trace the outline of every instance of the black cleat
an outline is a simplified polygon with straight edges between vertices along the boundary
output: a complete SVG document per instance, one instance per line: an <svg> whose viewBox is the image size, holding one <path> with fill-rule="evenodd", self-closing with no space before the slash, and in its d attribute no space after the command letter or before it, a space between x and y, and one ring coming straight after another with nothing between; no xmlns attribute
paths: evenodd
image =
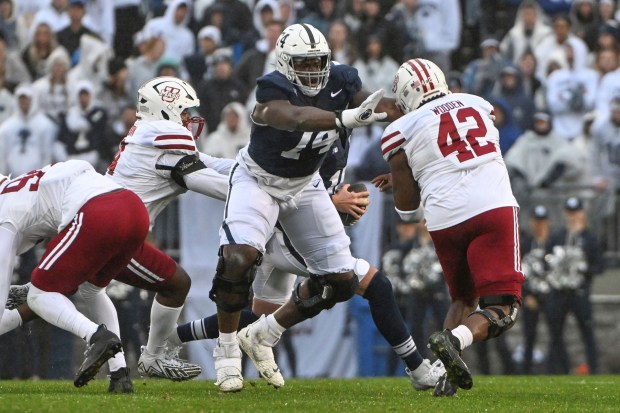
<svg viewBox="0 0 620 413"><path fill-rule="evenodd" d="M450 382L447 377L447 373L444 373L439 379L436 384L434 388L433 396L440 397L448 397L455 396L457 391L457 386Z"/></svg>
<svg viewBox="0 0 620 413"><path fill-rule="evenodd" d="M436 332L431 335L428 346L433 352L443 363L447 373L447 377L450 382L466 390L471 389L473 385L473 380L470 372L467 366L460 356L459 345L458 339L452 335L451 331L445 330L444 331Z"/></svg>
<svg viewBox="0 0 620 413"><path fill-rule="evenodd" d="M117 335L109 331L103 323L92 336L85 352L85 358L76 375L74 382L75 387L81 387L87 384L87 382L93 379L103 364L117 353L122 351L122 344Z"/></svg>
<svg viewBox="0 0 620 413"><path fill-rule="evenodd" d="M130 371L128 367L123 367L116 371L110 373L109 377L110 379L108 390L109 393L134 393L133 385L129 375Z"/></svg>
<svg viewBox="0 0 620 413"><path fill-rule="evenodd" d="M10 310L14 309L23 304L27 303L27 296L29 291L30 283L22 285L10 285L9 291L5 306L5 309Z"/></svg>

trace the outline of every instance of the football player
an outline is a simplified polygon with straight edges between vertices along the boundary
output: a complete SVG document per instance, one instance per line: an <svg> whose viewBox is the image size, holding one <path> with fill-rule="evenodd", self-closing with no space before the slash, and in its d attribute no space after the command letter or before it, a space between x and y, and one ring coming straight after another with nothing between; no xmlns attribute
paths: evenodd
<svg viewBox="0 0 620 413"><path fill-rule="evenodd" d="M499 133L494 124L493 107L488 101L474 95L450 92L443 73L434 63L423 59L411 59L401 65L396 74L392 90L396 97L396 104L404 115L386 128L382 137L383 156L390 165L393 194L397 212L404 221L420 221L424 215L453 301L443 324L446 330L433 333L429 340L429 348L444 362L449 382L469 390L473 384L471 373L460 356L461 351L473 343L497 337L514 325L521 303L521 288L524 280L519 250L518 205L512 193L508 173L499 148Z"/></svg>
<svg viewBox="0 0 620 413"><path fill-rule="evenodd" d="M322 33L309 24L294 24L283 31L276 43L276 70L258 79L256 95L257 103L252 114L254 125L249 145L241 149L231 173L224 221L220 231L220 258L210 295L217 305L218 339L214 353L218 387L226 393L243 389L240 344L262 375L273 387L280 387L285 383L273 356L272 348L286 329L360 293L370 301L374 320L412 372L419 367L420 377L428 374L432 367L418 352L399 313L388 279L363 260L352 257L349 248L350 241L319 172L319 167L338 142L345 145L352 129L385 119L395 120L400 114L392 99L382 99L382 90L371 94L362 89L361 81L354 68L332 62L330 50ZM262 276L269 278L274 266L285 271L309 276L274 313L260 319L237 333L242 310L249 304L249 290L260 267ZM253 304L257 315L269 313L274 310L268 296L260 296L265 289L259 284L258 300ZM289 245L278 253L264 255L272 245ZM283 287L284 294L289 295L293 279ZM269 241L276 226L282 231Z"/></svg>
<svg viewBox="0 0 620 413"><path fill-rule="evenodd" d="M105 287L129 262L132 256L144 243L149 227L148 214L141 200L133 193L97 173L91 165L84 161L73 160L52 165L12 178L0 177L0 299L6 300L16 256L28 250L43 240L49 240L40 262L32 274L32 281L27 296L27 303L31 310L51 324L68 331L85 340L88 345L84 360L75 377L75 387L81 387L94 377L105 362L122 350L116 311L110 299L105 293ZM77 293L88 298L94 322L79 312L67 296ZM125 367L123 358L119 368Z"/></svg>

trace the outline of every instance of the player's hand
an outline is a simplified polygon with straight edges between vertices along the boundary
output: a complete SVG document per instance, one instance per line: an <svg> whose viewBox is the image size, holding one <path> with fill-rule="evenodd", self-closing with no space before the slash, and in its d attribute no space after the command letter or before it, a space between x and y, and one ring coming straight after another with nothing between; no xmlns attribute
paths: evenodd
<svg viewBox="0 0 620 413"><path fill-rule="evenodd" d="M371 180L371 183L382 192L383 192L392 188L392 177L391 173L387 173L389 174L383 174L376 177Z"/></svg>
<svg viewBox="0 0 620 413"><path fill-rule="evenodd" d="M370 202L369 198L370 194L368 191L356 192L350 192L348 189L350 185L345 183L332 197L332 200L338 212L344 213L352 215L356 219L360 219L363 214L365 213Z"/></svg>
<svg viewBox="0 0 620 413"><path fill-rule="evenodd" d="M339 113L337 111L336 124L338 127L355 128L368 125L376 121L380 121L387 118L387 112L375 113L374 111L377 105L382 98L384 93L383 89L379 89L368 97L359 107L345 110Z"/></svg>

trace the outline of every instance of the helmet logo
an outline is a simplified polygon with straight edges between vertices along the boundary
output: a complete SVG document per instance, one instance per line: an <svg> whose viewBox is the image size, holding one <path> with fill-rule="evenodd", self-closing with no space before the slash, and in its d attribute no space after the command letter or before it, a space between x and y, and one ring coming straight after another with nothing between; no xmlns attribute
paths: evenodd
<svg viewBox="0 0 620 413"><path fill-rule="evenodd" d="M181 89L170 86L166 86L162 91L160 94L161 97L164 102L171 103L179 99L180 97L180 90Z"/></svg>
<svg viewBox="0 0 620 413"><path fill-rule="evenodd" d="M396 93L398 89L397 89L399 81L399 77L397 72L392 87L392 92L395 93Z"/></svg>

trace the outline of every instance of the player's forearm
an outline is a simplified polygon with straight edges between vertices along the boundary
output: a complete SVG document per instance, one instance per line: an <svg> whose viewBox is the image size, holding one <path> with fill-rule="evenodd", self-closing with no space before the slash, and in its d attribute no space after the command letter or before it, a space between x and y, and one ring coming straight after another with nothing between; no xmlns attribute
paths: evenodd
<svg viewBox="0 0 620 413"><path fill-rule="evenodd" d="M225 201L228 189L228 178L226 175L220 174L213 170L208 168L206 168L189 174L184 177L184 181L188 189L195 192L208 196L212 198Z"/></svg>
<svg viewBox="0 0 620 413"><path fill-rule="evenodd" d="M16 233L11 228L4 224L0 226L0 297L4 297L6 299L9 290L16 254Z"/></svg>

